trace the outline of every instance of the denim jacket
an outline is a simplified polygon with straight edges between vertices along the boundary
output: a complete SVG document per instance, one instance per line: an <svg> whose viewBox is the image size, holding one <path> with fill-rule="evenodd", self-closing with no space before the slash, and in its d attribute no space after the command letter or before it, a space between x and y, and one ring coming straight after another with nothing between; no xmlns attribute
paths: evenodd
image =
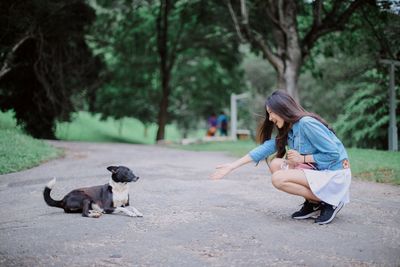
<svg viewBox="0 0 400 267"><path fill-rule="evenodd" d="M335 134L331 131L319 121L309 116L305 116L295 123L293 125L288 134L288 145L290 149L296 150L302 155L312 155L318 170L336 170L343 169L343 161L349 157L341 141L337 138ZM253 161L257 163L276 152L276 145L274 137L250 151L249 154Z"/></svg>

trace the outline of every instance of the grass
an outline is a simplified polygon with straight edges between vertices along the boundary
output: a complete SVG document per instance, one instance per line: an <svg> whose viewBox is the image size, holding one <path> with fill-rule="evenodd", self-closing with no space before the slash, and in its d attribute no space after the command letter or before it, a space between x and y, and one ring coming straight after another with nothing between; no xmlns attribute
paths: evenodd
<svg viewBox="0 0 400 267"><path fill-rule="evenodd" d="M62 152L40 140L35 139L23 133L19 128L15 127L15 121L11 112L6 113L2 113L0 117L0 174L2 174L19 171L28 168L36 166L50 159L60 156Z"/></svg>
<svg viewBox="0 0 400 267"><path fill-rule="evenodd" d="M154 144L156 135L157 127L155 124L148 125L147 129L138 119L126 118L119 120L110 119L104 120L100 120L100 115L95 115L85 112L73 113L73 121L66 123L58 123L56 126L56 137L61 140L100 142L118 142L142 144ZM41 140L35 139L24 133L16 124L13 112L0 112L0 174L14 172L33 167L38 165L43 162L62 155L62 151L51 146ZM167 125L166 130L166 139L171 142L179 140L181 137L179 132L174 125Z"/></svg>
<svg viewBox="0 0 400 267"><path fill-rule="evenodd" d="M57 123L56 136L62 140L72 140L106 142L120 142L146 144L154 144L157 127L153 124L148 126L146 131L144 125L136 119L126 118L119 120L108 119L100 120L100 115L93 115L86 112L77 112L71 123ZM18 128L11 112L0 113L0 174L18 171L35 166L47 160L59 156L61 152L44 142L33 138L25 134ZM400 185L400 152L392 152L376 150L352 148L348 150L353 175L358 178L373 181ZM237 142L215 142L187 145L172 145L171 147L188 150L203 151L224 151L235 157L240 157L248 152L257 145L251 141L239 141ZM166 139L170 141L176 141L182 138L174 125L167 125L166 130ZM203 131L192 132L192 137L199 137L205 133Z"/></svg>
<svg viewBox="0 0 400 267"><path fill-rule="evenodd" d="M82 112L74 113L72 122L58 123L56 129L56 137L62 140L78 141L105 142L116 142L140 144L154 144L156 136L157 128L157 124L151 124L145 127L145 125L138 120L133 118L124 118L119 120L115 120L111 118L105 120L101 120L99 115L81 111ZM174 125L166 125L166 135L165 139L171 142L177 141L181 139L181 135Z"/></svg>
<svg viewBox="0 0 400 267"><path fill-rule="evenodd" d="M236 141L238 142L230 141L225 141L223 142L211 142L195 144L185 145L172 145L169 147L177 148L185 150L198 151L217 151L226 152L230 155L237 157L241 157L247 153L257 145L252 141Z"/></svg>
<svg viewBox="0 0 400 267"><path fill-rule="evenodd" d="M352 172L354 176L367 180L386 183L391 183L395 184L400 185L400 152L387 151L367 149L363 149L350 148L348 151Z"/></svg>
<svg viewBox="0 0 400 267"><path fill-rule="evenodd" d="M395 152L367 149L363 149L351 148L347 150L349 155L352 173L355 177L360 179L384 183L388 183L400 185L400 152ZM239 141L237 142L229 142L196 144L182 146L174 145L173 147L187 150L202 151L224 151L233 156L240 157L247 153L257 145L251 141Z"/></svg>

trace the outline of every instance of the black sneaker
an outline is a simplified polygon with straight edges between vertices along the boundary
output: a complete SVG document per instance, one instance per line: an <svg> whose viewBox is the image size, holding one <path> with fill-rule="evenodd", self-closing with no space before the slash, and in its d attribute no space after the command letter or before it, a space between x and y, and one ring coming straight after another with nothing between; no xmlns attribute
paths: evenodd
<svg viewBox="0 0 400 267"><path fill-rule="evenodd" d="M333 206L327 203L322 202L321 205L321 211L320 215L315 221L315 223L317 223L321 225L330 223L334 218L336 215L344 205L343 201L342 203L341 201L337 207Z"/></svg>
<svg viewBox="0 0 400 267"><path fill-rule="evenodd" d="M292 214L292 218L295 219L306 219L311 217L316 216L319 214L321 207L320 203L312 203L307 200L303 203L303 204L302 208L298 211Z"/></svg>

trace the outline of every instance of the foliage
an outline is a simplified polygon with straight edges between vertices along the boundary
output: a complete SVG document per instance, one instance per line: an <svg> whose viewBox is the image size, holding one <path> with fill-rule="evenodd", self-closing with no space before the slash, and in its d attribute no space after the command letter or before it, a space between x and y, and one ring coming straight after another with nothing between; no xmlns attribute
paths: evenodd
<svg viewBox="0 0 400 267"><path fill-rule="evenodd" d="M244 56L242 63L242 65L244 72L244 80L248 83L250 91L254 94L266 96L269 92L273 91L276 87L276 74L271 64L268 63L265 59L250 52L247 46L242 46L242 52Z"/></svg>
<svg viewBox="0 0 400 267"><path fill-rule="evenodd" d="M99 60L93 57L84 40L85 29L95 18L93 10L85 4L84 0L34 1L23 0L19 1L5 0L0 2L0 26L2 30L2 37L0 41L0 110L14 110L19 124L31 135L42 138L54 138L54 126L56 120L67 120L70 112L74 109L74 97L76 101L84 96L93 94L101 64Z"/></svg>
<svg viewBox="0 0 400 267"><path fill-rule="evenodd" d="M36 166L45 161L52 159L61 155L61 151L40 140L35 139L23 133L20 129L16 127L16 122L13 118L14 114L12 112L2 113L0 111L0 175L3 174L18 171Z"/></svg>
<svg viewBox="0 0 400 267"><path fill-rule="evenodd" d="M157 59L154 48L155 39L154 35L155 23L154 8L150 5L132 5L126 1L115 4L105 1L91 1L92 6L96 10L97 18L87 38L90 46L96 55L100 56L107 65L107 79L103 86L98 90L94 104L94 112L101 112L103 119L111 116L117 119L127 116L139 118L145 125L156 121L157 105L160 99L158 88L159 84L159 75L157 71Z"/></svg>
<svg viewBox="0 0 400 267"><path fill-rule="evenodd" d="M354 85L353 93L349 100L344 106L344 114L339 117L335 125L336 132L342 139L345 145L353 147L383 149L387 149L388 145L389 111L387 97L388 94L387 83L381 85L380 82L385 80L381 75L372 71L365 74L373 82L364 82ZM398 124L400 121L399 111L397 116Z"/></svg>
<svg viewBox="0 0 400 267"><path fill-rule="evenodd" d="M169 104L167 111L169 116L167 122L176 121L184 133L197 126L213 111L217 112L229 104L229 93L239 91L241 86L240 80L241 76L239 69L240 56L237 52L237 43L230 29L232 26L224 13L224 7L209 1L175 1L168 20L170 29L168 37L170 56L175 58L171 69ZM105 116L112 116L118 118L129 116L139 118L142 122L147 124L157 122L157 115L160 110L161 88L160 60L157 53L157 41L155 37L156 21L159 4L158 0L152 4L144 1L136 5L125 4L113 5L98 1L102 6L93 7L97 10L98 18L89 38L92 47L96 53L105 59L109 72L109 82L99 91L96 102L96 111L100 112Z"/></svg>
<svg viewBox="0 0 400 267"><path fill-rule="evenodd" d="M155 139L157 128L157 124L149 124L145 125L139 120L132 118L121 118L117 120L111 117L101 119L101 114L93 114L83 111L79 112L73 113L71 122L57 123L56 137L62 140L77 141L113 142L129 143L138 144L153 144ZM180 133L174 125L167 125L166 130L166 138L169 142L178 141L181 137Z"/></svg>
<svg viewBox="0 0 400 267"><path fill-rule="evenodd" d="M176 86L173 91L170 108L171 117L183 132L184 137L188 131L199 127L199 121L201 122L213 112L218 113L222 110L226 111L229 107L230 101L230 93L241 90L239 78L242 75L237 67L225 67L206 51L199 50L195 55L195 51L191 51L192 55L187 55L180 58L178 63L181 68L180 72L176 70L173 82Z"/></svg>
<svg viewBox="0 0 400 267"><path fill-rule="evenodd" d="M276 71L277 75L277 87L286 90L297 100L299 99L298 80L301 68L319 39L326 35L346 29L346 25L351 17L362 7L371 4L376 10L377 8L374 1L366 1L362 0L348 1L335 0L327 1L292 1L288 0L278 1L260 1L226 0L226 3L239 38L244 42L248 42L255 53L261 53L265 59L269 61Z"/></svg>
<svg viewBox="0 0 400 267"><path fill-rule="evenodd" d="M344 112L344 105L353 94L353 90L361 83L376 82L370 79L367 79L364 73L373 68L375 64L373 57L369 54L357 54L353 57L344 52L337 52L334 56L330 57L321 55L314 59L314 65L312 70L307 70L301 75L299 84L301 95L301 104L308 110L319 114L330 123L337 121L339 115Z"/></svg>
<svg viewBox="0 0 400 267"><path fill-rule="evenodd" d="M400 29L400 16L374 9L366 6L353 16L348 25L352 31L345 31L326 36L321 39L313 51L300 79L303 106L310 111L317 112L330 122L336 122L334 127L342 137L346 145L359 147L380 148L387 148L388 110L388 77L387 66L382 66L379 60L383 58L394 58L400 51L400 38L392 35ZM400 83L400 76L396 75L396 84Z"/></svg>

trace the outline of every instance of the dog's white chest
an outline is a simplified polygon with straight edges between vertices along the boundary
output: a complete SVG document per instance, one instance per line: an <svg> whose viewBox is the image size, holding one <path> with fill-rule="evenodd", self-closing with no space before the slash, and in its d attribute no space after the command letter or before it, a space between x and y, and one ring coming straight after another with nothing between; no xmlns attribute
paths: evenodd
<svg viewBox="0 0 400 267"><path fill-rule="evenodd" d="M128 203L128 199L129 195L128 194L128 190L123 191L125 192L117 192L119 193L114 192L113 195L113 206L116 207L120 207L126 205Z"/></svg>
<svg viewBox="0 0 400 267"><path fill-rule="evenodd" d="M129 186L126 184L124 184L116 183L112 181L112 184L110 181L110 184L112 187L113 196L112 194L113 204L114 207L119 207L123 206L127 204L129 199Z"/></svg>

